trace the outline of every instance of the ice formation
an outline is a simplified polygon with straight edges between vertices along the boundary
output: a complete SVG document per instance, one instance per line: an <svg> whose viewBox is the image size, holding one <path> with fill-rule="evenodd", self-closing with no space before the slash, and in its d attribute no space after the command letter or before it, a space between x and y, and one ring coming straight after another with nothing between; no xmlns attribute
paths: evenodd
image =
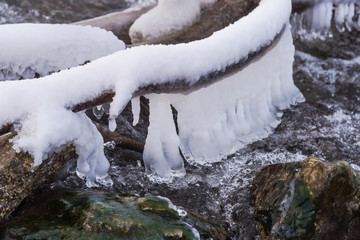
<svg viewBox="0 0 360 240"><path fill-rule="evenodd" d="M151 95L147 96L150 100L150 125L143 158L147 167L161 176L167 178L170 173L179 173L184 170L180 168L182 160L179 152L179 148L188 161L202 164L206 164L219 161L246 144L267 136L280 122L281 110L302 99L302 95L292 82L292 66L294 51L289 25L279 43L274 48L258 61L252 64L243 70L219 82L186 95L178 94L171 94ZM172 118L170 105L177 109L178 136Z"/></svg>
<svg viewBox="0 0 360 240"><path fill-rule="evenodd" d="M4 25L0 25L0 81L5 80L26 79L33 78L37 75L44 76L57 71L83 64L87 61L91 61L114 52L124 49L124 43L120 41L111 33L99 28L61 24L57 24L53 25L49 24L8 24Z"/></svg>
<svg viewBox="0 0 360 240"><path fill-rule="evenodd" d="M86 101L103 92L114 90L116 94L110 106L109 115L109 124L112 129L116 128L115 119L139 88L159 84L170 84L179 79L190 85L211 73L224 70L228 66L248 57L249 53L254 52L267 45L279 34L288 22L291 9L291 0L262 0L257 8L245 17L205 39L184 44L172 45L152 45L130 48L93 61L85 65L67 70L34 80L12 81L0 82L0 125L17 122L18 138L14 139L14 147L32 152L36 158L36 164L40 164L42 160L50 150L68 143L74 143L77 147L80 157L78 170L92 183L94 178L102 178L108 163L103 157L101 141L93 126L82 119L82 113L76 114L67 109L78 103ZM256 61L240 72L212 86L187 95L166 94L150 95L150 128L145 148L144 159L147 170L154 171L161 178L168 179L184 173L183 162L179 152L179 146L187 157L195 162L216 161L238 146L266 135L278 122L279 110L302 99L302 95L293 84L292 77L293 45L288 25L279 43L262 58ZM170 104L178 110L179 135L177 135ZM97 148L88 148L88 142L92 142ZM80 132L73 129L84 129ZM83 134L86 130L90 134Z"/></svg>
<svg viewBox="0 0 360 240"><path fill-rule="evenodd" d="M137 19L131 27L130 26L129 34L133 43L149 40L155 39L165 35L169 34L186 26L190 25L195 22L200 13L200 0L159 0L157 6Z"/></svg>
<svg viewBox="0 0 360 240"><path fill-rule="evenodd" d="M298 28L301 30L305 30L307 29L314 32L313 36L321 37L321 35L327 35L332 36L331 29L331 25L334 21L335 26L340 33L346 30L350 31L354 28L360 30L360 1L350 1L342 0L334 1L328 0L330 1L318 1L314 6L310 7L303 13L296 13L293 17L297 19L292 22L303 25Z"/></svg>

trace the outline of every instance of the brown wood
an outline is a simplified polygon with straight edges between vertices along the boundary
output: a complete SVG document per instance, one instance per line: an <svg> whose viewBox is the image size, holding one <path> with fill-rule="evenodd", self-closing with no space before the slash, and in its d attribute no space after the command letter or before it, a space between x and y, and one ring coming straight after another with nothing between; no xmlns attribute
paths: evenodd
<svg viewBox="0 0 360 240"><path fill-rule="evenodd" d="M102 125L98 123L95 123L96 126L98 130L101 134L103 136L104 142L109 142L113 141L117 146L123 147L141 153L143 153L145 143L122 135L116 131L112 132L105 126Z"/></svg>
<svg viewBox="0 0 360 240"><path fill-rule="evenodd" d="M10 213L14 211L24 198L28 196L33 190L43 184L48 176L52 174L62 167L68 161L77 157L74 146L67 146L60 152L54 152L40 165L36 167L30 167L34 161L33 157L29 153L21 152L17 153L13 148L13 144L9 141L17 134L15 133L5 135L0 136L0 214L0 221L8 217Z"/></svg>

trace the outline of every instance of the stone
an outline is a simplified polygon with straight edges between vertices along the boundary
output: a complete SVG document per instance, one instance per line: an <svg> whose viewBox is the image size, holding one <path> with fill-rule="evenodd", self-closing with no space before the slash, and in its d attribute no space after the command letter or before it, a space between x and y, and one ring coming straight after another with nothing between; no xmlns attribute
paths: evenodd
<svg viewBox="0 0 360 240"><path fill-rule="evenodd" d="M26 200L23 206L18 211L14 217L0 226L0 238L11 239L118 239L200 239L201 232L209 232L204 228L197 230L188 221L185 210L172 204L169 200L161 197L149 196L142 197L136 196L127 196L99 191L94 190L90 191L79 190L77 191L64 191L55 190L51 191L45 191ZM193 215L189 214L192 219L197 219L197 229L201 222L205 226L210 223L205 222Z"/></svg>
<svg viewBox="0 0 360 240"><path fill-rule="evenodd" d="M255 217L260 224L260 236L264 239L360 239L360 211L359 207L360 203L360 179L348 163L342 161L331 163L327 163L315 158L309 158L304 161L270 165L266 167L256 174L252 186L251 193L255 203Z"/></svg>

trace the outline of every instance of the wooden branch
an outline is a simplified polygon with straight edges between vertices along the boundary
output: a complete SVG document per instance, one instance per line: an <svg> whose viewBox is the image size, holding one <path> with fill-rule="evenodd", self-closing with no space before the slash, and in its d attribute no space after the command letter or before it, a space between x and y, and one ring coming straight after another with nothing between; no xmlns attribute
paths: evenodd
<svg viewBox="0 0 360 240"><path fill-rule="evenodd" d="M103 137L104 138L104 142L109 142L113 141L117 146L123 147L141 153L143 153L145 143L122 135L116 131L112 132L105 126L101 125L102 124L95 123L96 127Z"/></svg>

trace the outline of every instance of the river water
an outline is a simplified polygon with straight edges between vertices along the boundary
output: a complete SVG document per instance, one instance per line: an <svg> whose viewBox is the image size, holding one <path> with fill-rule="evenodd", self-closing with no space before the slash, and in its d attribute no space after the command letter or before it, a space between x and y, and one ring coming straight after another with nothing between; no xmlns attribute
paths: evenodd
<svg viewBox="0 0 360 240"><path fill-rule="evenodd" d="M207 218L218 219L230 232L234 239L258 239L257 224L252 215L254 211L248 190L252 179L258 170L269 164L303 160L308 157L313 156L330 162L338 160L348 161L359 174L360 172L360 33L355 23L359 17L359 8L357 4L356 13L351 20L335 22L333 16L329 26L320 26L314 16L318 15L316 7L309 9L304 13L293 14L292 21L294 42L296 49L294 68L294 81L306 98L305 102L292 107L284 112L281 123L269 137L253 143L238 151L225 161L208 166L186 165L187 174L184 178L176 179L172 184L155 183L145 175L140 154L109 145L105 149L111 164L110 175L114 183L111 187L103 189L111 192L144 195L148 194L165 196L176 204ZM37 22L71 22L93 17L117 10L120 10L139 3L134 1L113 1L109 0L85 1L66 0L64 1L46 0L13 1L0 1L0 23ZM47 188L85 188L85 184L76 176L74 166L69 164L70 173L50 184ZM336 14L337 5L332 5L331 14ZM130 125L125 117L120 119L124 125Z"/></svg>

